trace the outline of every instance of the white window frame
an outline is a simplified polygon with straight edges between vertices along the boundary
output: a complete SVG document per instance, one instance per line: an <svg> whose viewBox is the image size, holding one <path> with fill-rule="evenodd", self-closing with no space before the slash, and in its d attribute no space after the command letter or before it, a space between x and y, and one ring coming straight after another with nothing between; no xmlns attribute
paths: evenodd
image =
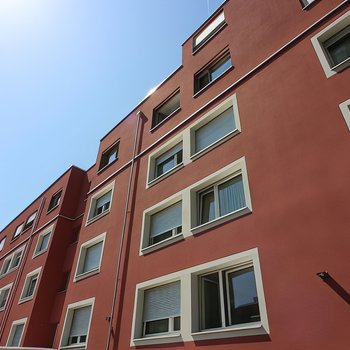
<svg viewBox="0 0 350 350"><path fill-rule="evenodd" d="M18 347L14 347L16 348L18 348L22 345L21 344L23 337L23 335L25 331L26 321L27 323L27 318L23 318L18 320L13 321L6 344L7 347L12 348L13 348L13 346L10 345L13 340L13 339L15 332L15 327L23 324L23 329L20 338Z"/></svg>
<svg viewBox="0 0 350 350"><path fill-rule="evenodd" d="M188 163L189 160L186 161L184 158L184 147L183 134L180 134L163 145L150 154L148 158L148 170L147 172L148 176L146 186L147 189L165 178L169 176L184 166L185 162ZM180 162L175 166L168 171L164 173L157 177L156 176L156 160L161 156L173 148L180 143L182 144L182 162Z"/></svg>
<svg viewBox="0 0 350 350"><path fill-rule="evenodd" d="M54 224L50 226L42 231L38 236L37 241L33 254L32 258L34 258L46 252L49 248L53 231L54 229ZM48 246L44 249L39 251L39 249L45 236L48 236L49 234L49 239L47 245Z"/></svg>
<svg viewBox="0 0 350 350"><path fill-rule="evenodd" d="M6 242L6 237L8 236L3 237L0 241L0 251L2 251Z"/></svg>
<svg viewBox="0 0 350 350"><path fill-rule="evenodd" d="M269 328L260 265L257 247L249 250L228 256L212 261L140 283L136 285L130 346L142 346L180 342L196 341L258 335L269 334ZM254 268L255 278L259 303L260 321L252 323L245 324L200 331L200 322L198 293L199 283L199 276L212 272L225 269L229 269L247 265L248 264ZM159 335L144 337L142 327L144 290L176 281L180 281L181 289L180 287L181 322L180 331Z"/></svg>
<svg viewBox="0 0 350 350"><path fill-rule="evenodd" d="M149 155L148 160L148 164L146 188L149 188L176 172L195 160L231 138L241 133L241 127L236 93L227 98L218 105L210 110L184 130L173 138L158 148ZM234 115L234 120L236 128L203 149L196 153L195 152L195 132L200 128L214 119L227 109L232 107ZM156 159L170 150L179 143L182 143L182 162L178 164L167 172L166 172L155 179L155 173Z"/></svg>
<svg viewBox="0 0 350 350"><path fill-rule="evenodd" d="M215 36L226 24L224 13L224 10L223 10L214 18L197 34L193 37L193 43L192 41L193 49L193 53L197 52L197 51Z"/></svg>
<svg viewBox="0 0 350 350"><path fill-rule="evenodd" d="M36 294L37 287L40 281L40 276L42 267L40 267L32 271L27 274L25 280L22 290L20 298L18 304L28 301L34 298L35 292ZM28 289L33 276L36 276L36 281L33 292L30 296L26 296L27 292L28 294Z"/></svg>
<svg viewBox="0 0 350 350"><path fill-rule="evenodd" d="M181 193L172 196L150 208L146 209L143 214L142 231L140 247L140 255L146 254L159 249L183 239L184 238L183 234L184 230L188 231L189 227L184 226L184 217L186 217L186 209L184 206L184 202ZM172 236L152 245L149 245L150 230L151 220L151 216L179 202L181 202L182 206L182 232L178 233L174 232Z"/></svg>
<svg viewBox="0 0 350 350"><path fill-rule="evenodd" d="M237 95L234 94L222 102L217 106L205 114L195 122L190 125L190 159L193 160L206 153L224 142L228 139L240 133L241 131L241 127L239 115L237 99ZM209 145L205 148L195 153L195 132L203 126L207 124L217 117L222 113L232 107L234 115L234 120L236 128L228 133L224 136L213 143Z"/></svg>
<svg viewBox="0 0 350 350"><path fill-rule="evenodd" d="M318 33L314 37L310 38L313 45L319 60L327 78L329 78L334 75L338 73L349 66L350 66L350 57L341 63L333 67L332 68L329 62L328 55L323 45L323 43L337 33L350 24L350 10L340 17Z"/></svg>
<svg viewBox="0 0 350 350"><path fill-rule="evenodd" d="M349 130L350 132L350 98L339 105L339 107L342 113L346 123Z"/></svg>
<svg viewBox="0 0 350 350"><path fill-rule="evenodd" d="M70 349L74 348L85 349L88 347L88 343L89 335L93 314L94 305L95 301L95 297L87 299L70 304L67 307L63 328L59 345L59 349ZM70 334L70 330L73 318L74 310L81 308L87 306L91 306L91 310L89 323L86 336L86 342L83 344L63 345L68 343L69 336Z"/></svg>
<svg viewBox="0 0 350 350"><path fill-rule="evenodd" d="M300 2L302 6L303 11L305 9L306 9L316 1L317 0L300 0Z"/></svg>
<svg viewBox="0 0 350 350"><path fill-rule="evenodd" d="M4 259L0 272L0 277L2 277L13 271L20 265L23 255L24 247L21 247L15 251L10 255ZM12 266L14 261L14 257L18 254L21 254L19 262L17 266L13 267ZM6 269L6 272L4 272L4 265L8 260L9 262L9 264Z"/></svg>
<svg viewBox="0 0 350 350"><path fill-rule="evenodd" d="M190 187L190 193L191 203L190 207L191 215L191 230L193 234L195 234L211 228L223 223L252 212L252 206L248 181L247 169L246 168L245 158L243 157L228 165L216 172L199 181ZM215 185L221 182L225 179L233 178L241 174L242 178L245 200L245 206L238 210L229 213L202 224L199 223L199 216L200 204L198 200L198 194L206 188L210 186Z"/></svg>
<svg viewBox="0 0 350 350"><path fill-rule="evenodd" d="M4 299L3 294L6 290L9 290L4 306L0 307L0 311L4 310L6 307L8 301L9 295L10 297L11 290L13 283L13 282L10 283L0 289L0 302Z"/></svg>
<svg viewBox="0 0 350 350"><path fill-rule="evenodd" d="M105 243L106 237L106 232L103 233L83 243L80 248L76 269L73 281L75 282L88 277L99 273L101 268L102 261ZM99 243L102 242L102 245L100 258L98 268L86 272L82 272L84 266L86 254L86 250L91 247Z"/></svg>
<svg viewBox="0 0 350 350"><path fill-rule="evenodd" d="M113 181L92 196L90 200L90 204L85 226L97 220L110 212L112 205L113 200L114 188L115 181ZM111 192L111 196L109 206L106 210L99 214L94 216L94 212L95 212L97 200L109 192Z"/></svg>
<svg viewBox="0 0 350 350"><path fill-rule="evenodd" d="M139 255L143 255L154 251L198 233L239 217L252 212L252 208L245 157L242 157L188 187L177 193L167 198L153 206L144 210L141 232ZM219 182L239 175L241 174L242 178L245 200L245 206L238 210L216 218L203 224L198 224L198 214L199 210L198 199L198 193L206 188ZM179 201L182 201L182 233L168 238L151 246L147 246L150 226L150 219L151 215L156 213Z"/></svg>

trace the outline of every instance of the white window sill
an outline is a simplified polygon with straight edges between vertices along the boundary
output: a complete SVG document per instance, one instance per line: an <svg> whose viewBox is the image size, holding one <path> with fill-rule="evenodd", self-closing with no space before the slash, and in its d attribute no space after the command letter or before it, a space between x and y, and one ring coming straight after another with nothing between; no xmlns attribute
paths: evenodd
<svg viewBox="0 0 350 350"><path fill-rule="evenodd" d="M262 322L256 322L247 324L243 325L239 325L225 328L214 329L210 330L205 330L198 332L191 333L191 335L195 341L201 340L205 340L225 338L248 336L265 334L269 334L264 328Z"/></svg>
<svg viewBox="0 0 350 350"><path fill-rule="evenodd" d="M65 346L60 346L59 349L84 349L88 348L86 346L86 344L77 344L73 345Z"/></svg>
<svg viewBox="0 0 350 350"><path fill-rule="evenodd" d="M110 210L109 209L100 214L91 218L92 219L88 219L86 223L86 226L98 220L104 216L108 214L109 214Z"/></svg>
<svg viewBox="0 0 350 350"><path fill-rule="evenodd" d="M22 298L18 301L18 304L20 304L24 303L33 299L34 295L34 292L33 295L28 297Z"/></svg>
<svg viewBox="0 0 350 350"><path fill-rule="evenodd" d="M41 255L45 253L48 249L47 248L43 250L36 253L32 256L32 259L36 258L36 257Z"/></svg>
<svg viewBox="0 0 350 350"><path fill-rule="evenodd" d="M143 346L148 345L161 344L174 343L183 341L181 335L182 334L177 332L175 333L168 333L164 335L153 336L149 336L142 338L133 339L133 344L131 345L138 346Z"/></svg>
<svg viewBox="0 0 350 350"><path fill-rule="evenodd" d="M100 268L99 268L83 273L79 274L75 276L73 281L76 282L89 277L99 273L100 272Z"/></svg>
<svg viewBox="0 0 350 350"><path fill-rule="evenodd" d="M156 178L152 180L147 183L147 188L148 188L154 185L171 175L178 170L184 167L183 161L168 171L164 173Z"/></svg>
<svg viewBox="0 0 350 350"><path fill-rule="evenodd" d="M220 145L225 142L229 139L235 136L240 133L240 130L236 129L232 131L218 140L211 144L205 148L190 156L190 158L192 161L200 157L210 151L214 148Z"/></svg>
<svg viewBox="0 0 350 350"><path fill-rule="evenodd" d="M350 66L350 57L348 58L342 62L336 65L337 66L330 67L331 70L337 72L337 73Z"/></svg>
<svg viewBox="0 0 350 350"><path fill-rule="evenodd" d="M184 239L183 233L176 235L168 238L151 246L146 247L141 249L140 255L145 255L152 252L157 250L174 243Z"/></svg>
<svg viewBox="0 0 350 350"><path fill-rule="evenodd" d="M240 209L233 212L220 217L203 224L192 228L191 230L193 234L197 234L204 231L212 228L216 226L237 218L241 216L252 212L252 210L248 207L244 207Z"/></svg>

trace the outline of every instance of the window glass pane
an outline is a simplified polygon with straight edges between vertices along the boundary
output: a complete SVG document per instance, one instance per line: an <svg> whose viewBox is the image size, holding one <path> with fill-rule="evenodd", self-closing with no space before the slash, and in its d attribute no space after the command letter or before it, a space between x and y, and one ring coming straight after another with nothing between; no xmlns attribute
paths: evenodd
<svg viewBox="0 0 350 350"><path fill-rule="evenodd" d="M173 229L178 227L182 225L182 201L168 207L161 211L151 216L150 235L151 238Z"/></svg>
<svg viewBox="0 0 350 350"><path fill-rule="evenodd" d="M24 297L29 297L33 295L34 291L37 281L37 275L30 277L30 279L27 290L26 295L25 293Z"/></svg>
<svg viewBox="0 0 350 350"><path fill-rule="evenodd" d="M194 46L197 46L207 39L211 34L215 32L221 27L225 20L224 16L224 12L223 12L209 24L194 40Z"/></svg>
<svg viewBox="0 0 350 350"><path fill-rule="evenodd" d="M21 232L24 225L24 223L23 223L19 225L16 229L15 234L14 232L14 237L17 237Z"/></svg>
<svg viewBox="0 0 350 350"><path fill-rule="evenodd" d="M260 317L257 292L254 271L252 267L246 269L229 273L227 275L229 291L230 312L231 318L231 324L235 324L259 321Z"/></svg>
<svg viewBox="0 0 350 350"><path fill-rule="evenodd" d="M108 210L110 204L111 196L111 191L108 192L96 200L94 215L95 216L100 214L107 210Z"/></svg>
<svg viewBox="0 0 350 350"><path fill-rule="evenodd" d="M166 319L172 317L180 316L180 282L179 281L149 289L144 291L144 299L143 320L144 322L148 321L152 321Z"/></svg>
<svg viewBox="0 0 350 350"><path fill-rule="evenodd" d="M24 328L24 324L20 324L13 327L15 327L15 328L12 340L9 345L12 346L19 346L19 344L23 329Z"/></svg>
<svg viewBox="0 0 350 350"><path fill-rule="evenodd" d="M10 289L11 288L7 288L7 289L2 290L0 294L0 308L3 308L5 306L7 299Z"/></svg>
<svg viewBox="0 0 350 350"><path fill-rule="evenodd" d="M204 329L217 328L222 326L221 315L220 289L219 280L219 276L217 272L209 275L203 276L201 278L201 328Z"/></svg>
<svg viewBox="0 0 350 350"><path fill-rule="evenodd" d="M224 58L216 65L212 68L210 69L211 77L211 81L216 79L217 78L222 74L229 68L231 67L231 60L229 55Z"/></svg>
<svg viewBox="0 0 350 350"><path fill-rule="evenodd" d="M88 327L90 319L91 313L91 305L80 308L76 309L75 308L73 315L70 332L69 336L71 337L74 336L78 336L87 335Z"/></svg>
<svg viewBox="0 0 350 350"><path fill-rule="evenodd" d="M168 332L169 330L169 319L164 319L162 320L150 321L146 322L145 330L145 334L152 334Z"/></svg>
<svg viewBox="0 0 350 350"><path fill-rule="evenodd" d="M49 234L47 234L43 236L40 244L38 250L38 252L42 251L47 249L50 236L50 232Z"/></svg>
<svg viewBox="0 0 350 350"><path fill-rule="evenodd" d="M243 185L242 176L241 175L229 180L222 184L218 186L219 196L220 216L224 215L245 207L245 199Z"/></svg>
<svg viewBox="0 0 350 350"><path fill-rule="evenodd" d="M101 254L102 250L102 243L104 242L100 242L88 248L86 248L85 259L83 269L83 273L97 269L99 267Z"/></svg>
<svg viewBox="0 0 350 350"><path fill-rule="evenodd" d="M236 128L232 106L212 120L195 131L195 153L199 152L222 138L231 132L236 129Z"/></svg>
<svg viewBox="0 0 350 350"><path fill-rule="evenodd" d="M333 66L337 65L346 60L350 57L350 26L344 28L341 32L336 35L340 36L338 40L328 46L326 46L332 61ZM328 40L332 40L332 37L331 39ZM326 42L325 45L327 45Z"/></svg>
<svg viewBox="0 0 350 350"><path fill-rule="evenodd" d="M6 237L4 237L0 242L0 252L3 248L6 240Z"/></svg>
<svg viewBox="0 0 350 350"><path fill-rule="evenodd" d="M214 192L212 189L212 191L202 194L200 198L201 204L201 216L200 223L203 224L212 220L215 219L215 207Z"/></svg>

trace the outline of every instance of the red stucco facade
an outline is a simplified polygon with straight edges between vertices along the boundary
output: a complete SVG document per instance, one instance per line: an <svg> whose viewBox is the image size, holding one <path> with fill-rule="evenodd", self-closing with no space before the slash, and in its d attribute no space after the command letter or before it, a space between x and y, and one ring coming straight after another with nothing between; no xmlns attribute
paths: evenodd
<svg viewBox="0 0 350 350"><path fill-rule="evenodd" d="M11 286L0 314L0 349L11 346L16 330L20 333L19 348L113 350L135 348L160 349L220 349L275 350L279 349L344 350L349 349L350 297L349 267L350 225L350 137L347 117L338 106L350 98L350 69L343 63L327 78L313 41L316 37L324 48L327 40L350 25L350 1L330 0L311 1L304 9L298 0L260 1L229 0L183 44L182 65L101 140L96 164L86 171L73 167L69 169L1 232L0 239L7 237L0 253L0 305L4 287ZM226 277L229 270L240 271L241 266L250 266L254 272L261 321L228 324L227 318L220 327L204 328L200 320L207 312L203 303L203 275L217 272ZM147 334L147 292L177 282L180 288L179 309L175 316L181 319L179 328ZM239 175L242 179L245 204L237 210L204 223L200 217L205 204L202 193ZM199 128L218 117L228 106L234 110L235 128L200 152L193 151ZM181 203L181 231L157 243L149 243L157 215L175 203ZM194 80L205 71L213 74L215 57L227 51L233 64L199 92L194 91ZM156 127L152 127L152 115L176 90L180 90L180 107ZM161 156L172 149L181 143L181 160L173 168L157 177L153 174ZM223 10L225 19L223 24L200 48L193 52L193 39L208 29ZM85 308L88 315L80 326L86 331L72 339L78 313ZM40 270L32 295L25 297L27 275ZM230 298L223 287L221 294L221 318L228 313ZM22 249L19 265L5 270L4 263ZM28 219L36 210L36 216L30 227L14 236L17 227ZM37 254L39 238L50 231L50 239L46 249ZM108 165L100 169L101 161L108 159L108 149L118 141L117 155L109 158ZM93 269L84 266L94 253L91 247L101 249ZM48 211L51 197L62 190L59 204ZM329 275L323 280L316 273L328 270Z"/></svg>

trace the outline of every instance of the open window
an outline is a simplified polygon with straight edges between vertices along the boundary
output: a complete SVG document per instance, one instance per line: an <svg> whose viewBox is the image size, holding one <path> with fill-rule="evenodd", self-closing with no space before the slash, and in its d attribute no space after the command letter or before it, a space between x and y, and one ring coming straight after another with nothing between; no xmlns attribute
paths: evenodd
<svg viewBox="0 0 350 350"><path fill-rule="evenodd" d="M180 108L180 90L178 90L175 92L157 107L154 109L153 113L152 124L152 128L153 128L162 122L166 119L170 117L177 112Z"/></svg>
<svg viewBox="0 0 350 350"><path fill-rule="evenodd" d="M118 141L103 152L101 158L99 168L99 170L101 170L110 164L118 159L119 143L119 139Z"/></svg>

